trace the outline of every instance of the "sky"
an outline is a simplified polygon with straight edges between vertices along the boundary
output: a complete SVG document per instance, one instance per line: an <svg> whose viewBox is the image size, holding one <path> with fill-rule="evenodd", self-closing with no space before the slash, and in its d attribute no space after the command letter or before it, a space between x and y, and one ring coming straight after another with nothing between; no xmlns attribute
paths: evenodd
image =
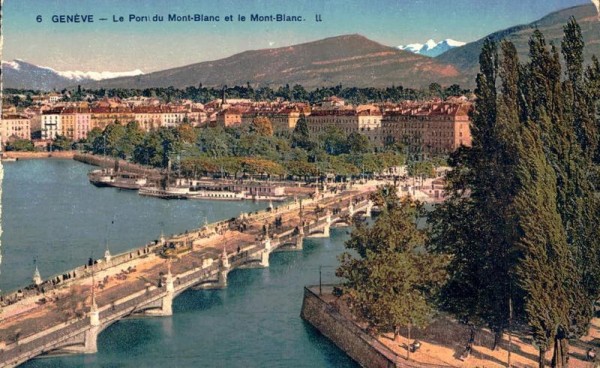
<svg viewBox="0 0 600 368"><path fill-rule="evenodd" d="M58 70L105 71L125 71L139 69L145 73L205 61L215 60L248 50L287 46L334 36L357 33L385 45L394 46L417 42L422 43L432 38L438 41L448 38L467 42L479 39L490 33L519 24L532 22L554 11L590 2L585 0L308 0L42 0L4 0L3 13L3 41L2 60L19 59ZM250 14L268 15L275 14L300 15L305 21L288 23L268 22L249 22ZM186 15L191 14L218 15L221 22L167 22L168 14ZM53 15L93 15L94 23L56 23L51 20ZM158 14L164 17L164 22L128 22L131 14L151 17ZM238 15L246 15L246 22L237 21ZM223 18L232 14L234 21L228 22ZM122 16L125 22L114 22L113 17L117 19ZM316 14L320 15L322 22L316 22Z"/></svg>

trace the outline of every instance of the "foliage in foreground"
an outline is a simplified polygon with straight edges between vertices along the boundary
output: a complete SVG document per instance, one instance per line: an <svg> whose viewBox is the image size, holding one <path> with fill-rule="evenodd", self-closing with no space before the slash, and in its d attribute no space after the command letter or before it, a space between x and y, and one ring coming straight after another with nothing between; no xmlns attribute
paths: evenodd
<svg viewBox="0 0 600 368"><path fill-rule="evenodd" d="M583 62L583 39L579 25L572 18L564 28L564 37L561 47L566 69L562 76L559 50L553 45L548 45L540 31L534 31L530 39L529 63L520 62L514 45L506 40L499 47L488 39L482 48L476 93L477 98L472 127L473 146L458 151L449 159L453 170L448 179L448 200L431 214L432 234L430 250L452 257L448 269L449 279L440 292L440 307L452 313L462 321L492 329L496 334L496 343L515 322L528 325L539 354L539 367L545 366L544 353L553 347L553 367L565 367L568 363L568 339L581 337L588 332L595 302L600 296L600 230L597 225L600 210L595 179L599 162L598 105L600 94L600 65L595 57L586 69Z"/></svg>
<svg viewBox="0 0 600 368"><path fill-rule="evenodd" d="M417 220L421 213L421 204L410 199L399 200L393 187L379 188L379 205L383 206L383 211L372 226L358 222L345 246L351 251L343 253L340 257L340 266L335 274L344 280L340 288L354 314L368 323L370 327L380 332L393 332L395 338L401 327L426 327L434 311L432 302L436 291L446 278L443 269L445 257L426 252L424 246L426 239L426 232L417 228Z"/></svg>

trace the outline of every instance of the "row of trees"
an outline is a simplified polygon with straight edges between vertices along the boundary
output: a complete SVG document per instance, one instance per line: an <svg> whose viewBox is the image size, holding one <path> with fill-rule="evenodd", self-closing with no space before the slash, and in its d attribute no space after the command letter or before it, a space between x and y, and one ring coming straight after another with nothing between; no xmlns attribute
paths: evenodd
<svg viewBox="0 0 600 368"><path fill-rule="evenodd" d="M164 168L171 162L172 168L187 176L210 175L236 176L241 173L263 173L267 175L280 176L287 175L306 178L328 175L334 175L346 177L384 172L390 168L404 164L404 158L399 145L393 145L384 150L375 151L369 140L364 135L357 133L346 134L338 129L329 129L318 137L310 136L305 118L299 120L294 131L274 135L271 122L267 118L258 117L248 126L241 126L229 128L217 127L194 128L188 124L179 125L175 128L162 128L149 132L143 132L135 121L124 125L117 123L108 125L104 130L94 129L88 135L86 149L95 153L128 159L141 164Z"/></svg>
<svg viewBox="0 0 600 368"><path fill-rule="evenodd" d="M597 225L599 210L595 184L598 152L598 127L597 102L600 95L600 66L596 57L585 70L583 56L584 45L579 25L572 18L565 27L561 48L565 67L564 79L558 47L547 44L541 32L535 30L529 42L529 62L520 63L513 43L503 41L500 54L495 43L487 41L482 49L476 93L478 101L473 118L473 148L460 150L452 159L454 170L449 181L452 196L433 216L432 250L452 256L449 268L450 279L442 293L443 307L470 322L489 327L500 337L514 322L527 323L540 353L539 366L545 366L544 353L554 346L553 367L566 367L569 338L578 338L588 331L594 305L600 294L600 239Z"/></svg>
<svg viewBox="0 0 600 368"><path fill-rule="evenodd" d="M166 102L170 102L182 99L188 99L198 102L205 103L220 98L225 94L229 98L243 98L257 101L281 98L288 101L318 103L327 97L336 96L343 98L354 104L362 104L372 102L382 102L386 101L397 102L404 100L416 100L434 97L444 98L452 96L458 96L471 92L455 84L444 88L437 83L432 83L427 90L422 90L393 86L385 88L364 88L336 86L317 88L308 92L301 84L292 86L286 85L273 89L269 87L252 87L249 83L245 86L225 87L221 88L206 87L201 84L197 87L191 86L182 89L170 87L139 89L85 89L80 86L72 90L62 89L63 95L70 91L70 97L66 100L77 101L82 100L89 94L97 98L112 97L126 98L141 96L158 98ZM20 107L30 106L33 102L31 97L40 91L7 89L6 94L13 94L8 102ZM18 94L25 95L22 99Z"/></svg>
<svg viewBox="0 0 600 368"><path fill-rule="evenodd" d="M351 307L375 327L397 332L399 327L426 323L433 307L450 312L463 322L495 331L497 344L506 331L511 332L517 326L528 326L539 353L539 367L545 366L545 352L553 350L552 367L565 367L568 363L569 340L587 334L600 292L600 205L596 188L599 159L600 65L596 57L586 68L583 58L584 45L579 24L572 18L565 27L561 50L546 41L539 31L534 31L529 42L529 61L522 63L512 42L504 41L499 45L487 39L482 49L476 90L477 102L472 118L473 147L460 149L449 159L453 170L448 177L448 199L430 214L428 235L417 229L413 203L407 202L390 206L381 192L377 196L387 209L372 227L358 226L347 246L359 256L342 255L338 274L346 280L342 289L349 297Z"/></svg>

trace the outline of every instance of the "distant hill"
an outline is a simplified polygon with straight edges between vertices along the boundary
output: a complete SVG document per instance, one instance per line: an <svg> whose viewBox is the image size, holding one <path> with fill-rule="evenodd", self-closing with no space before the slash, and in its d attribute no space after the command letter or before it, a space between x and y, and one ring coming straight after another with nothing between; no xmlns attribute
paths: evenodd
<svg viewBox="0 0 600 368"><path fill-rule="evenodd" d="M395 85L402 85L408 87L426 87L433 81L444 85L453 83L456 79L462 77L455 67L437 61L433 59L379 44L360 35L341 36L280 48L247 51L219 60L199 63L133 77L119 78L84 84L85 88L112 88L183 87L200 84L209 87L244 85L248 82L254 86L276 86L300 84L307 88L337 85L360 87L381 87Z"/></svg>
<svg viewBox="0 0 600 368"><path fill-rule="evenodd" d="M82 83L127 75L128 76L143 74L140 70L136 70L127 72L93 72L71 71L57 71L51 68L35 65L19 59L11 61L2 61L2 75L4 88L43 90L49 91L55 89L59 90L75 84L73 83Z"/></svg>
<svg viewBox="0 0 600 368"><path fill-rule="evenodd" d="M547 41L559 46L563 37L563 27L573 15L581 26L585 44L585 60L590 61L593 54L600 56L600 21L594 5L590 4L570 8L552 13L537 21L524 25L520 25L493 33L477 41L469 43L464 46L452 49L435 58L439 62L456 66L464 75L470 76L468 85L473 86L475 77L479 69L478 59L484 40L488 37L497 41L508 39L514 43L522 60L526 60L528 52L528 41L533 32L537 28L543 33Z"/></svg>
<svg viewBox="0 0 600 368"><path fill-rule="evenodd" d="M51 69L43 68L21 60L14 60L16 61L2 62L2 68L3 88L9 88L43 90L59 89L73 84L73 80L60 75Z"/></svg>

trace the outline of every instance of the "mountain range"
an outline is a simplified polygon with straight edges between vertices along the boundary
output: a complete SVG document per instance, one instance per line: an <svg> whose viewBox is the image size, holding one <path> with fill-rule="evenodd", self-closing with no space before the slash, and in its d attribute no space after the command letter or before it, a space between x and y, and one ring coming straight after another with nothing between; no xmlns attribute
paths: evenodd
<svg viewBox="0 0 600 368"><path fill-rule="evenodd" d="M493 33L479 40L467 44L461 47L449 50L436 58L437 61L453 65L469 78L466 85L473 87L475 77L479 69L479 53L486 37L496 41L508 40L515 44L520 60L527 60L529 48L528 41L534 30L538 29L544 34L546 41L560 47L563 36L563 27L568 21L571 16L575 17L581 28L585 45L584 58L588 63L593 55L600 57L600 21L595 5L589 4L569 8L552 13L530 24L519 25Z"/></svg>
<svg viewBox="0 0 600 368"><path fill-rule="evenodd" d="M341 84L345 86L364 87L384 87L394 85L417 88L425 87L434 81L446 86L455 83L465 87L474 87L479 55L484 39L488 37L497 41L507 39L514 43L522 60L528 57L528 40L534 30L539 29L549 42L559 45L563 35L563 27L572 15L580 24L585 43L585 60L589 61L592 54L600 56L600 22L595 6L591 4L573 7L552 13L530 24L519 25L493 33L476 41L462 45L457 41L448 39L438 43L432 40L425 43L394 47L385 46L358 34L338 36L301 44L277 48L245 51L219 60L205 62L144 74L140 70L120 74L101 73L61 72L20 61L2 62L4 86L10 88L48 89L81 86L88 88L116 88L183 87L200 84L210 87L244 85L277 87L283 85L301 84L307 89Z"/></svg>
<svg viewBox="0 0 600 368"><path fill-rule="evenodd" d="M341 84L346 86L363 87L382 87L394 84L402 84L423 87L433 82L448 83L460 75L459 71L453 66L437 62L433 59L380 44L356 34L328 38L312 42L277 48L247 51L220 60L204 62L129 78L120 78L85 84L86 87L138 88L175 86L179 88L199 84L210 87L215 87L251 84L255 86L275 86L300 84L307 88L313 88Z"/></svg>
<svg viewBox="0 0 600 368"><path fill-rule="evenodd" d="M57 71L51 68L32 64L22 60L17 59L12 61L2 61L2 74L4 86L8 88L30 89L49 90L66 88L75 84L127 76L134 76L143 74L142 70L137 70L122 72L93 72L71 71Z"/></svg>
<svg viewBox="0 0 600 368"><path fill-rule="evenodd" d="M435 42L432 38L423 44L416 43L405 45L398 46L399 49L409 51L418 54L431 57L436 57L451 49L462 46L466 45L466 42L457 41L452 39L446 39L439 42Z"/></svg>

